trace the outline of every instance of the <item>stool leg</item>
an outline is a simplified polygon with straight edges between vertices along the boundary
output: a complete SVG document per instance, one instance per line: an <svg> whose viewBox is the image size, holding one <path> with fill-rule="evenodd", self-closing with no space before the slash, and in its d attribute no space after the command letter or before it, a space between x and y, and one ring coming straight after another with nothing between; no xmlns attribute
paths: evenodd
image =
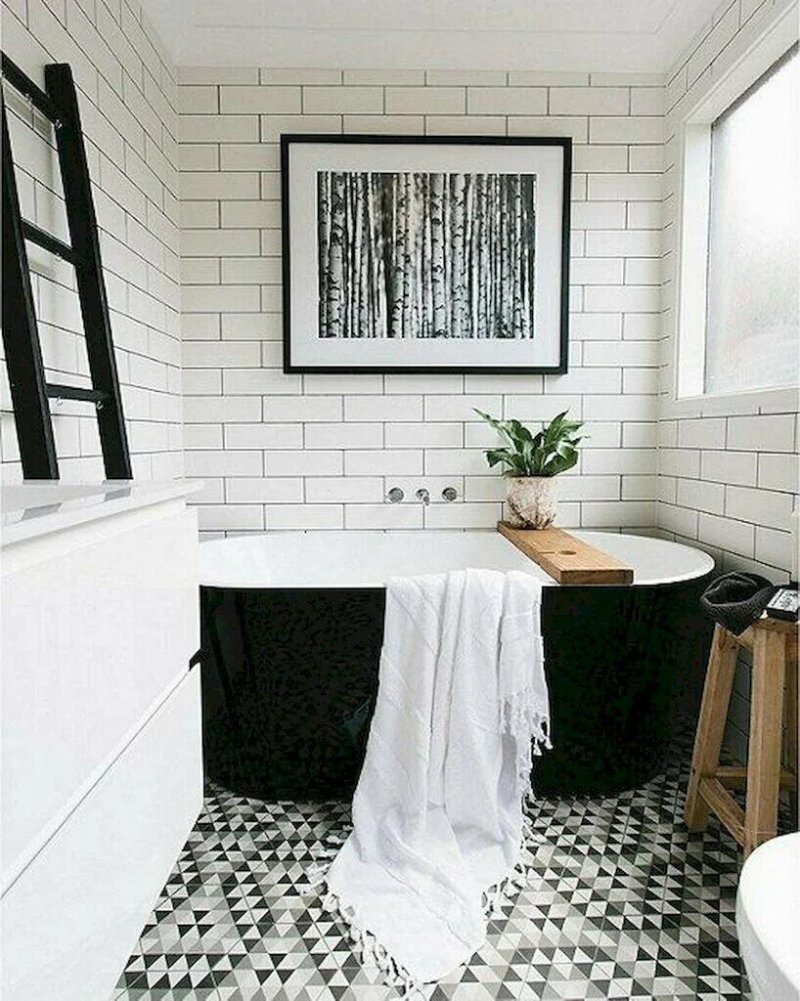
<svg viewBox="0 0 800 1001"><path fill-rule="evenodd" d="M767 629L756 629L754 638L750 728L746 794L744 854L746 858L755 847L776 835L780 781L784 688L786 661L786 635Z"/></svg>
<svg viewBox="0 0 800 1001"><path fill-rule="evenodd" d="M787 765L794 775L794 784L790 791L790 805L793 824L798 824L798 783L800 779L800 762L798 750L799 735L798 730L798 649L797 634L793 633L787 639L786 652L787 656L785 690L785 720Z"/></svg>
<svg viewBox="0 0 800 1001"><path fill-rule="evenodd" d="M735 638L718 624L714 632L707 670L695 741L684 815L689 830L700 831L706 828L710 811L708 806L699 794L699 784L702 777L714 776L718 765L733 683L738 650Z"/></svg>

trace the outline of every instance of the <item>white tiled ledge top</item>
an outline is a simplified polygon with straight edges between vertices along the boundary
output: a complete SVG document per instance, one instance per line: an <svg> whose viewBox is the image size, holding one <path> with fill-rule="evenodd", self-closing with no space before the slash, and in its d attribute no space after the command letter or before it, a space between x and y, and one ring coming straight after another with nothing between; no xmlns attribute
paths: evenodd
<svg viewBox="0 0 800 1001"><path fill-rule="evenodd" d="M121 480L96 483L63 483L59 481L27 481L23 483L4 485L0 494L0 510L2 514L2 531L0 543L4 546L56 532L85 523L188 496L202 487L202 481L173 480L169 481L133 481Z"/></svg>

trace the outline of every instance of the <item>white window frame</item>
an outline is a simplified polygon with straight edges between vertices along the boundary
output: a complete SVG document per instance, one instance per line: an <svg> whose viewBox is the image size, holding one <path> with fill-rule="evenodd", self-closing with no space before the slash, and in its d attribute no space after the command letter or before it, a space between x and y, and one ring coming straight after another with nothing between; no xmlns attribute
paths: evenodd
<svg viewBox="0 0 800 1001"><path fill-rule="evenodd" d="M680 174L678 195L676 292L674 304L675 326L671 412L678 414L683 411L722 412L752 407L766 407L788 398L797 402L798 388L780 387L725 393L706 393L704 387L707 310L707 279L711 160L711 125L798 42L797 5L793 4L750 45L732 66L682 115L675 128L679 139L678 162Z"/></svg>

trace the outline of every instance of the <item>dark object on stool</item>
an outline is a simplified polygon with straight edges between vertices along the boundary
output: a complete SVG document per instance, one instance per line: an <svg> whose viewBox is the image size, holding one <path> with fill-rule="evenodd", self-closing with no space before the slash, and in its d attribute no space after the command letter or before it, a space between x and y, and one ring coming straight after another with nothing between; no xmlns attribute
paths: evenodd
<svg viewBox="0 0 800 1001"><path fill-rule="evenodd" d="M718 578L705 590L700 599L701 607L713 620L735 635L740 635L761 616L767 604L778 588L765 578L758 575L742 572L730 572Z"/></svg>

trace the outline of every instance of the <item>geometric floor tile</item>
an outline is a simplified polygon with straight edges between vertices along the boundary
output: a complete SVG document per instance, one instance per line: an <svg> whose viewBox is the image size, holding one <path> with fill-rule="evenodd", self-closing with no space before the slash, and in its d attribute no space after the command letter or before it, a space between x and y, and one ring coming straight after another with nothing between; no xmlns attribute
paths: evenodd
<svg viewBox="0 0 800 1001"><path fill-rule="evenodd" d="M488 939L467 965L424 991L427 1001L578 1001L582 999L637 999L659 1001L748 999L750 994L738 952L734 910L741 856L731 837L713 820L704 834L689 834L681 820L687 776L686 741L676 748L666 773L639 789L606 799L540 800L533 828L545 839L534 860L535 880L490 921ZM377 970L360 966L345 930L305 888L306 868L328 836L348 819L347 803L261 803L210 785L203 810L121 976L113 997L119 1001L397 1001L399 992L384 985Z"/></svg>

